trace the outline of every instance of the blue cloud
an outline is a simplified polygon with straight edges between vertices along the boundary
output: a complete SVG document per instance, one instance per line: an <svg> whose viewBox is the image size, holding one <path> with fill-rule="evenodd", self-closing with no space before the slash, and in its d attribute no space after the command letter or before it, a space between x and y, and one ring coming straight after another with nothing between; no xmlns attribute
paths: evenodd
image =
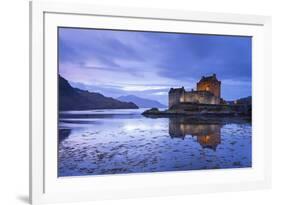
<svg viewBox="0 0 281 205"><path fill-rule="evenodd" d="M115 97L118 95L137 94L141 97L148 97L152 99L156 99L167 105L167 96L162 94L166 91L168 87L184 86L188 88L194 87L196 82L204 75L215 73L222 82L222 96L226 99L234 99L251 95L252 55L252 37L211 35L168 33L152 32L122 31L87 29L59 28L59 73L78 87L90 87L92 91L99 90L105 94Z"/></svg>
<svg viewBox="0 0 281 205"><path fill-rule="evenodd" d="M247 37L221 36L203 35L180 35L179 40L180 43L172 44L172 41L170 47L167 57L164 61L160 62L163 67L167 68L160 73L161 75L168 76L175 78L182 78L184 79L189 76L193 76L194 78L198 78L203 75L212 73L216 73L222 79L238 79L251 80L251 38Z"/></svg>

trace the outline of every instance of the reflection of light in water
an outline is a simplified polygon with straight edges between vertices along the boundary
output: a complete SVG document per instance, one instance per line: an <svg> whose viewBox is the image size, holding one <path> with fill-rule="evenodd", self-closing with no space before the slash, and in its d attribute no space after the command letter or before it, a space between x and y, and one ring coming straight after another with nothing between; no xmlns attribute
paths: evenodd
<svg viewBox="0 0 281 205"><path fill-rule="evenodd" d="M124 114L140 114L148 108L141 108L137 109L104 109L92 110L88 110L70 111L61 111L58 113L62 114L66 114L64 115L71 114L77 115L82 114L94 114L98 115L115 114L121 115Z"/></svg>
<svg viewBox="0 0 281 205"><path fill-rule="evenodd" d="M141 123L131 124L127 123L129 124L125 124L123 127L124 130L128 131L132 131L137 129L142 130L159 130L163 128L160 124L147 124Z"/></svg>
<svg viewBox="0 0 281 205"><path fill-rule="evenodd" d="M186 129L185 128L184 124L180 124L180 128L182 131Z"/></svg>
<svg viewBox="0 0 281 205"><path fill-rule="evenodd" d="M169 118L155 118L157 119L146 118L140 115L135 119L119 117L113 118L109 115L102 118L94 118L97 116L92 116L84 120L80 118L75 118L64 116L63 122L59 122L59 128L64 130L71 129L71 134L68 131L60 132L59 150L58 154L59 176L71 176L90 175L132 173L140 172L171 171L180 171L203 169L242 167L250 167L252 158L251 151L251 124L238 125L234 123L225 125L219 124L210 124L210 122L192 121L188 118L173 117ZM181 138L179 139L169 139L169 135L173 138ZM221 144L221 138L225 140ZM237 141L235 145L230 143ZM234 135L235 137L228 137Z"/></svg>
<svg viewBox="0 0 281 205"><path fill-rule="evenodd" d="M204 148L210 148L214 150L216 150L217 144L218 146L221 142L221 129L222 125L218 124L193 124L187 121L186 122L184 118L170 118L169 121L169 133L172 138L180 138L184 139L186 135L190 135L196 137L198 143Z"/></svg>
<svg viewBox="0 0 281 205"><path fill-rule="evenodd" d="M207 136L203 136L202 141L202 142L207 143L208 143L209 139L210 141L210 136L206 135Z"/></svg>

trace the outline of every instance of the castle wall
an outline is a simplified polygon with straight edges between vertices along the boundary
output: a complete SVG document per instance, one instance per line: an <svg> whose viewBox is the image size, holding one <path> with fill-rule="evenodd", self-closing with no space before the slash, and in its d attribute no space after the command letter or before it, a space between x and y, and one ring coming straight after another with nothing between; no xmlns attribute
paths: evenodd
<svg viewBox="0 0 281 205"><path fill-rule="evenodd" d="M173 92L169 93L169 108L170 108L174 105L185 102L193 103L206 104L220 104L220 98L211 94L211 93L206 92L202 91L195 91L187 92L183 91L185 92Z"/></svg>
<svg viewBox="0 0 281 205"><path fill-rule="evenodd" d="M196 103L205 104L220 104L220 98L219 98L216 96L210 94L206 92L194 92L190 91L192 92L185 92L184 97L184 102Z"/></svg>

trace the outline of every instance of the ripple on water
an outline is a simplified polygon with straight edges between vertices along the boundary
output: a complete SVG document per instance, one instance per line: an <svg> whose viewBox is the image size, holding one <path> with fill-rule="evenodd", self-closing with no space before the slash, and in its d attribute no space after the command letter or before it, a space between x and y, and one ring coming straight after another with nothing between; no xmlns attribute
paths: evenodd
<svg viewBox="0 0 281 205"><path fill-rule="evenodd" d="M72 124L70 134L59 143L59 176L71 176L143 172L170 171L177 171L203 169L238 168L251 166L251 124L247 123L243 124L226 124L217 128L216 125L212 127L205 125L197 126L188 126L186 125L171 127L172 126L168 119L150 119L146 118L122 119L106 119L100 118L99 123L89 124L86 126L74 128ZM177 135L170 136L172 128ZM213 133L206 129L213 129L217 132ZM200 133L201 129L205 127L204 132ZM67 127L67 122L62 125Z"/></svg>

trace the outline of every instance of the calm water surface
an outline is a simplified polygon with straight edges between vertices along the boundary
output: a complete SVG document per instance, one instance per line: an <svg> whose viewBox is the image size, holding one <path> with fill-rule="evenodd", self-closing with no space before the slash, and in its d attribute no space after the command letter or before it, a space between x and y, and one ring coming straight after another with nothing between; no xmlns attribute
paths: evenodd
<svg viewBox="0 0 281 205"><path fill-rule="evenodd" d="M140 109L132 110L129 109L125 110L100 110L78 111L68 111L60 113L59 132L59 137L58 176L73 176L128 173L192 170L207 169L234 168L251 167L251 149L252 145L251 140L251 123L243 120L217 122L212 120L198 121L182 118L148 118L141 115L144 109Z"/></svg>

